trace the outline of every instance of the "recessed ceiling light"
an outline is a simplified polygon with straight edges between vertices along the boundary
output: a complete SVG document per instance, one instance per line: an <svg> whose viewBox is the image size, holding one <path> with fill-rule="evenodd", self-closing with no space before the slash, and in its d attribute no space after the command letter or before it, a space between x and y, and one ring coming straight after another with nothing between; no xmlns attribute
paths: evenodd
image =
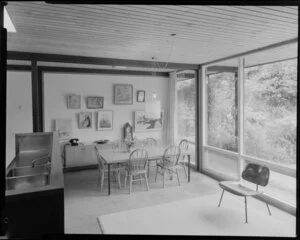
<svg viewBox="0 0 300 240"><path fill-rule="evenodd" d="M7 30L9 32L16 32L16 30L11 20L5 7L4 8L4 26Z"/></svg>

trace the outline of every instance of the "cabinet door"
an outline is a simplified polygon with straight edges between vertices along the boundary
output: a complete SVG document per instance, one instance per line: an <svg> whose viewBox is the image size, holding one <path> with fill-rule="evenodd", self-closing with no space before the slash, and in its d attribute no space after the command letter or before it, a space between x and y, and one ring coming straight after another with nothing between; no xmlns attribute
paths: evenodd
<svg viewBox="0 0 300 240"><path fill-rule="evenodd" d="M66 167L72 167L86 165L85 161L86 147L87 146L82 146L78 145L80 146L66 146L66 157L65 155L66 161Z"/></svg>
<svg viewBox="0 0 300 240"><path fill-rule="evenodd" d="M86 148L84 160L85 165L92 165L97 164L97 159L95 147L94 145L87 145L85 146Z"/></svg>

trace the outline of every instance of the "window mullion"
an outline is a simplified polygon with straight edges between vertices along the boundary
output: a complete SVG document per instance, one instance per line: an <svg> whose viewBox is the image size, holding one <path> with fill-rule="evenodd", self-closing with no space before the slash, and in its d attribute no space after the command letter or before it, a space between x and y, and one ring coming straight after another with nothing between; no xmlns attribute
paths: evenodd
<svg viewBox="0 0 300 240"><path fill-rule="evenodd" d="M239 179L241 178L241 174L244 168L244 161L242 157L244 150L243 145L244 147L244 61L244 57L242 57L238 59L238 70L237 89L238 105L237 113L238 115L238 173Z"/></svg>

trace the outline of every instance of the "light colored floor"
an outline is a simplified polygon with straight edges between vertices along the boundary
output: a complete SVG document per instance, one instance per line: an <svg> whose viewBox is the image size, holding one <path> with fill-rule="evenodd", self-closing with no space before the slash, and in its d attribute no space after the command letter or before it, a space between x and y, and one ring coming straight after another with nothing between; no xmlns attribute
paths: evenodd
<svg viewBox="0 0 300 240"><path fill-rule="evenodd" d="M107 183L104 184L104 188L102 192L99 191L98 182L98 170L86 170L82 171L64 173L65 179L65 234L99 234L100 230L97 221L97 216L134 209L146 207L154 205L199 197L216 195L216 199L213 198L217 207L221 193L217 181L195 171L191 171L191 182L188 183L183 171L180 173L181 185L179 187L176 177L172 180L166 180L165 189L162 188L162 177L158 176L157 182L154 182L155 171L150 172L149 184L151 190L147 191L144 183L135 182L133 185L133 193L129 195L128 183L126 190L124 187L124 178L122 178L122 187L120 190L112 177L111 195L107 197ZM281 221L294 223L296 218L280 210L270 206L272 213L270 217L278 219ZM249 215L252 207L259 211L268 212L264 203L250 197L248 203ZM226 199L226 192L223 198L222 205L231 204ZM236 196L237 200L243 203L243 199ZM254 218L249 216L249 221ZM244 215L241 215L241 219L244 219ZM230 220L230 214L227 219Z"/></svg>

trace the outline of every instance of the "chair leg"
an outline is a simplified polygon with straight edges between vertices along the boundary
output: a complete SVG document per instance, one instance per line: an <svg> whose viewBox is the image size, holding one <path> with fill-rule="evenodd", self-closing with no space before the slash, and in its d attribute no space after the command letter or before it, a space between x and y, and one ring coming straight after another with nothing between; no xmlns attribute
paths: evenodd
<svg viewBox="0 0 300 240"><path fill-rule="evenodd" d="M127 172L125 172L124 185L125 189L126 188L127 182L127 176L128 178Z"/></svg>
<svg viewBox="0 0 300 240"><path fill-rule="evenodd" d="M101 172L99 172L97 180L97 188L100 188L101 184L100 185L101 179Z"/></svg>
<svg viewBox="0 0 300 240"><path fill-rule="evenodd" d="M268 209L269 214L271 217L271 211L270 211L268 203L266 203L266 205Z"/></svg>
<svg viewBox="0 0 300 240"><path fill-rule="evenodd" d="M104 174L106 173L102 172L101 177L101 185L100 190L104 189L103 188L104 180Z"/></svg>
<svg viewBox="0 0 300 240"><path fill-rule="evenodd" d="M223 189L220 200L218 206L219 208L223 197L224 191L224 189Z"/></svg>
<svg viewBox="0 0 300 240"><path fill-rule="evenodd" d="M133 178L133 177L134 176L130 175L130 183L129 190L129 194L131 194L132 188L132 184L133 180L132 182Z"/></svg>
<svg viewBox="0 0 300 240"><path fill-rule="evenodd" d="M187 179L187 175L185 163L183 163L184 173L185 171L185 176Z"/></svg>
<svg viewBox="0 0 300 240"><path fill-rule="evenodd" d="M118 181L117 171L114 172L115 180L117 183Z"/></svg>
<svg viewBox="0 0 300 240"><path fill-rule="evenodd" d="M155 181L155 183L157 179L158 167L157 165L156 170Z"/></svg>
<svg viewBox="0 0 300 240"><path fill-rule="evenodd" d="M163 170L163 189L165 185L165 169L161 169Z"/></svg>
<svg viewBox="0 0 300 240"><path fill-rule="evenodd" d="M149 188L147 175L145 172L145 179L148 192L149 190Z"/></svg>
<svg viewBox="0 0 300 240"><path fill-rule="evenodd" d="M179 186L180 186L180 182L177 168L176 169L176 173L178 181Z"/></svg>
<svg viewBox="0 0 300 240"><path fill-rule="evenodd" d="M117 176L119 187L120 189L121 187L120 175L120 171L117 172Z"/></svg>
<svg viewBox="0 0 300 240"><path fill-rule="evenodd" d="M245 195L245 212L246 222L247 224L247 197Z"/></svg>

